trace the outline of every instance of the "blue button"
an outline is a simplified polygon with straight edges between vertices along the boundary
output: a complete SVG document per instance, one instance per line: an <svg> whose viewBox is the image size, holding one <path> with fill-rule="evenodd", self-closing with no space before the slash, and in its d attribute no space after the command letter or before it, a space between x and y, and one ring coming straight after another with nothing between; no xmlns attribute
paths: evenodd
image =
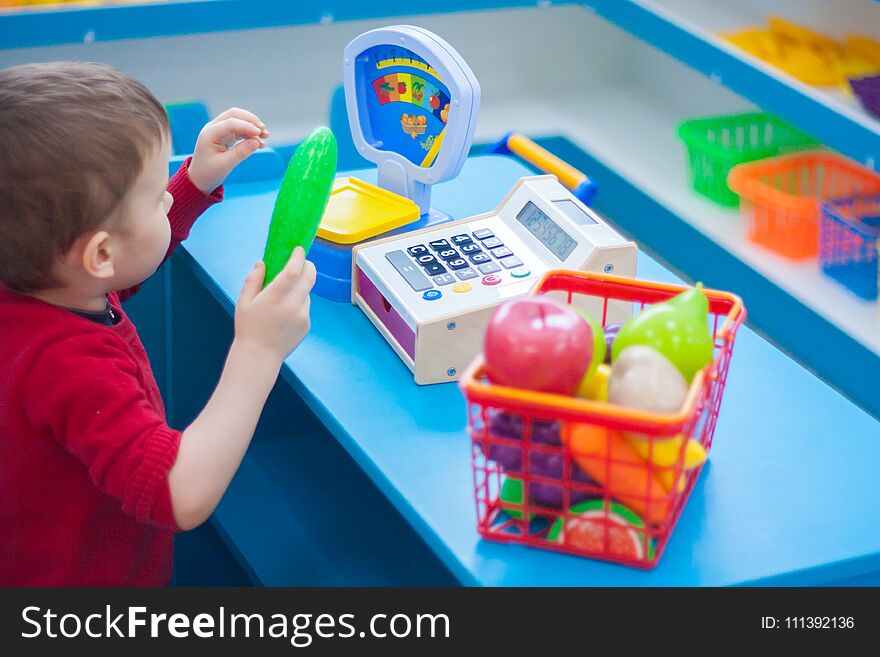
<svg viewBox="0 0 880 657"><path fill-rule="evenodd" d="M442 295L441 291L434 289L423 292L423 298L426 300L435 300L439 299Z"/></svg>
<svg viewBox="0 0 880 657"><path fill-rule="evenodd" d="M511 271L511 275L516 278L524 278L529 277L531 273L529 269L522 266L521 268ZM428 295L428 292L424 293Z"/></svg>

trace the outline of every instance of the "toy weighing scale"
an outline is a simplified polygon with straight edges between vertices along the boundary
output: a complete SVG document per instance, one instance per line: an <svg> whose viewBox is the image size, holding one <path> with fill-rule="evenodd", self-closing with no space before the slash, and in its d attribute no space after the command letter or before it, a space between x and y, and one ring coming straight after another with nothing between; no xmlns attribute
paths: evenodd
<svg viewBox="0 0 880 657"><path fill-rule="evenodd" d="M480 87L473 73L457 52L440 37L415 26L392 26L366 32L350 42L344 50L344 89L346 106L354 144L364 158L378 165L378 186L352 177L337 178L309 256L318 271L314 292L338 302L351 300L352 246L382 235L395 235L448 222L451 217L430 207L431 185L451 179L459 173L467 157L473 137L480 100Z"/></svg>
<svg viewBox="0 0 880 657"><path fill-rule="evenodd" d="M637 252L636 244L625 240L551 175L521 178L494 211L375 241L355 248L352 301L359 306L413 373L418 385L454 381L481 349L490 314L502 301L526 295L542 275L552 269L572 269L635 276ZM612 301L605 310L604 300L578 296L571 302L589 313L608 324L624 322L632 313L632 303Z"/></svg>

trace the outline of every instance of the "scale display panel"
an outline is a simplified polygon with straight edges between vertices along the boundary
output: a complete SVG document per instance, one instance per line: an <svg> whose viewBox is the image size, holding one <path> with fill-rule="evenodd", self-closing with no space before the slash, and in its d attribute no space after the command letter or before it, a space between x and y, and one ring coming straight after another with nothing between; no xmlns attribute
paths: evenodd
<svg viewBox="0 0 880 657"><path fill-rule="evenodd" d="M344 55L344 80L346 104L354 143L360 154L378 165L378 186L416 202L423 216L430 213L430 186L455 177L466 160L474 133L480 100L480 86L467 64L449 44L437 35L416 26L399 25L372 30L357 37L346 47Z"/></svg>
<svg viewBox="0 0 880 657"><path fill-rule="evenodd" d="M362 93L366 96L365 110L360 117L365 140L378 150L390 150L401 154L418 167L428 168L433 164L443 142L451 108L451 94L435 69L409 49L384 45L369 48L360 57Z"/></svg>

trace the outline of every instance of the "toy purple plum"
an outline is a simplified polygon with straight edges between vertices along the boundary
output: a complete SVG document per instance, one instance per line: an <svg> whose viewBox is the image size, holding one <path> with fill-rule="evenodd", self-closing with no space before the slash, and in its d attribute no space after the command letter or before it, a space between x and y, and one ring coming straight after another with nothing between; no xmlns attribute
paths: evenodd
<svg viewBox="0 0 880 657"><path fill-rule="evenodd" d="M612 324L604 328L604 334L606 345L606 349L604 363L610 365L612 361L612 347L615 339L622 326L621 324Z"/></svg>
<svg viewBox="0 0 880 657"><path fill-rule="evenodd" d="M535 420L532 425L532 444L558 448L550 450L530 449L528 470L531 475L559 480L563 479L565 459L561 444L559 423L554 421ZM523 449L516 445L500 444L494 441L489 450L488 457L510 474L521 474L523 469ZM506 413L500 412L491 416L489 429L492 437L518 441L523 439L523 418ZM531 482L529 486L529 498L532 503L551 508L562 508L564 501L564 493L563 486L542 482ZM570 476L572 482L599 487L594 480L575 463L571 462ZM599 496L582 490L569 490L569 505Z"/></svg>

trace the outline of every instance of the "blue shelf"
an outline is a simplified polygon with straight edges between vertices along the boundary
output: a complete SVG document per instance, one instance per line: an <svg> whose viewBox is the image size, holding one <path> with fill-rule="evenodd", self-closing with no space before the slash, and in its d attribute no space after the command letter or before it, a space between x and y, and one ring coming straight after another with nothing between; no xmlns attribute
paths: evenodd
<svg viewBox="0 0 880 657"><path fill-rule="evenodd" d="M880 170L880 123L859 108L849 106L821 90L808 87L784 74L764 65L749 55L718 40L709 29L703 29L683 16L678 16L652 0L587 0L586 6L600 16L748 99L792 123L830 147L874 170Z"/></svg>
<svg viewBox="0 0 880 657"><path fill-rule="evenodd" d="M53 45L90 43L136 38L144 38L322 23L330 21L356 20L404 15L417 11L421 14L534 6L535 1L519 0L484 0L477 2L466 0L429 0L416 4L403 0L389 0L379 3L370 3L357 0L339 0L322 3L288 2L281 0L200 0L189 2L174 2L134 5L60 8L56 10L37 10L0 14L0 50Z"/></svg>

